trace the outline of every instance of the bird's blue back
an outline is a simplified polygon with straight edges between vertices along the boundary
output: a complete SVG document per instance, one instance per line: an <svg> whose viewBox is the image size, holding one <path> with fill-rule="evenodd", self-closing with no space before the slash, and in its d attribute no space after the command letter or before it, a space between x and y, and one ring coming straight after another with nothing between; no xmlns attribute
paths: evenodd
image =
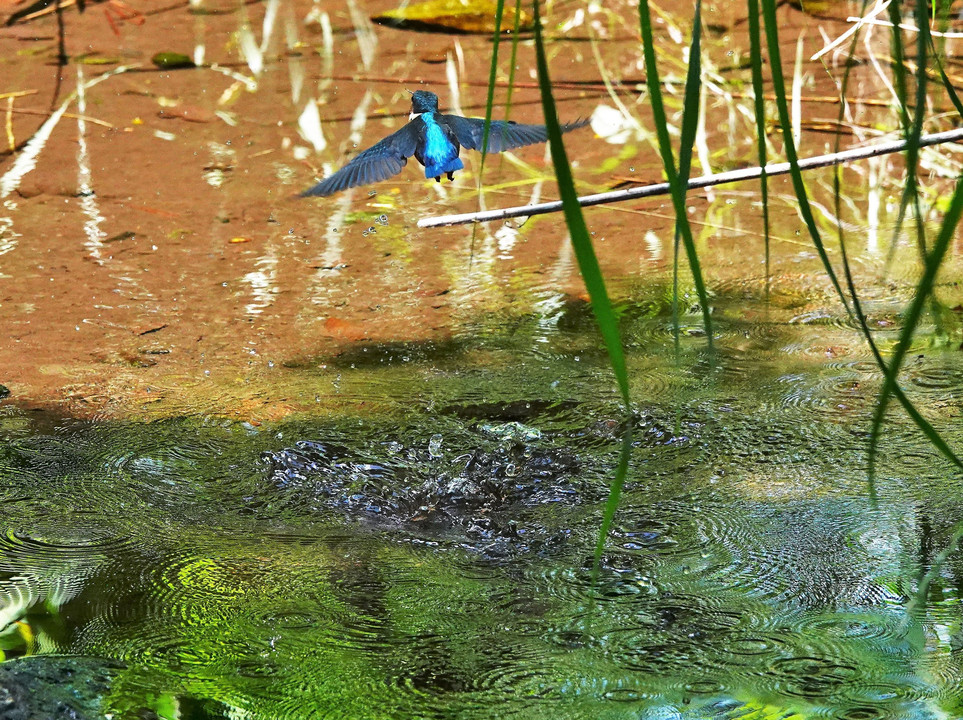
<svg viewBox="0 0 963 720"><path fill-rule="evenodd" d="M421 113L420 117L423 123L424 143L416 155L425 167L425 176L429 178L436 177L456 170L463 169L464 165L458 156L459 152L459 147L452 131L443 127L438 123L437 114L432 111Z"/></svg>

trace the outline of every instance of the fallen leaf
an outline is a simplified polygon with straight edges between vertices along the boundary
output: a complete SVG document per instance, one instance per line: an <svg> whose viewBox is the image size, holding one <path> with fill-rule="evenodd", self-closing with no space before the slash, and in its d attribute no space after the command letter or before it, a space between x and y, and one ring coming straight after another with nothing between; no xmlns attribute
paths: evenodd
<svg viewBox="0 0 963 720"><path fill-rule="evenodd" d="M154 55L151 60L154 64L160 68L167 69L175 69L194 68L195 64L189 56L181 53L171 52L161 52Z"/></svg>
<svg viewBox="0 0 963 720"><path fill-rule="evenodd" d="M435 32L448 32L489 34L493 32L496 6L496 0L428 0L414 5L405 5L400 8L372 17L374 22L401 29ZM511 32L515 23L515 10L506 4L503 14L501 28L501 32ZM526 13L520 12L519 28L526 31L532 29L532 20Z"/></svg>

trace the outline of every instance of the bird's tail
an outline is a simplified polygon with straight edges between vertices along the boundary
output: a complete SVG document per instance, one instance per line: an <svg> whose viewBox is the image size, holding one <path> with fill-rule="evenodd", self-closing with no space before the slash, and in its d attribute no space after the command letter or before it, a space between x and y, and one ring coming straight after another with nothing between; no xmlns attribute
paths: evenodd
<svg viewBox="0 0 963 720"><path fill-rule="evenodd" d="M425 171L426 178L435 178L439 177L443 174L449 173L465 168L460 158L456 156L452 159L426 166Z"/></svg>

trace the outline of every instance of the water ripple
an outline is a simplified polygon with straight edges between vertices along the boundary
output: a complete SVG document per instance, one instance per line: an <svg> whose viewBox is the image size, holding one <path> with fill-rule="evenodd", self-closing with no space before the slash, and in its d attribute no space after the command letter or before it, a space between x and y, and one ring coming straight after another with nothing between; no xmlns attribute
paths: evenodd
<svg viewBox="0 0 963 720"><path fill-rule="evenodd" d="M963 394L963 369L955 365L944 366L928 364L924 365L911 365L905 368L904 375L908 381L917 391L929 399L942 399L954 401L958 401Z"/></svg>

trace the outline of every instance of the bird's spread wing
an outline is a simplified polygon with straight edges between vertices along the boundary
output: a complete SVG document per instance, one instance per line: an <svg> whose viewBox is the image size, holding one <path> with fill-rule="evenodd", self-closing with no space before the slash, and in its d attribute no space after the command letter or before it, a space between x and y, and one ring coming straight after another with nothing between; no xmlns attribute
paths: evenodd
<svg viewBox="0 0 963 720"><path fill-rule="evenodd" d="M547 141L547 131L545 125L532 125L501 121L491 121L486 152L500 152L528 145ZM481 150L484 130L484 120L480 118L467 118L446 114L443 118L453 130L460 144L468 149ZM563 133L588 125L589 120L585 119L560 126Z"/></svg>
<svg viewBox="0 0 963 720"><path fill-rule="evenodd" d="M393 176L400 172L415 152L417 140L417 132L414 122L410 122L399 130L357 155L341 169L301 194L302 197L313 196L326 196L356 186L377 182Z"/></svg>

